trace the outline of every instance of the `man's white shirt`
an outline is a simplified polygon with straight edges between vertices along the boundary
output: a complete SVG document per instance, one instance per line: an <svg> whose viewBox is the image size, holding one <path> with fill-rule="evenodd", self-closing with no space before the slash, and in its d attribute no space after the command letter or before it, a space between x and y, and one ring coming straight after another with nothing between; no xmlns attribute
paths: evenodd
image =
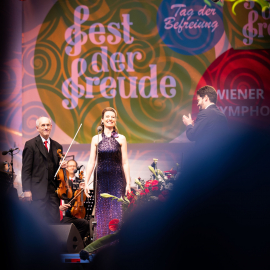
<svg viewBox="0 0 270 270"><path fill-rule="evenodd" d="M47 141L48 153L50 149L50 138L46 139L48 140L45 139L40 135L41 138L44 145L45 145L44 142Z"/></svg>

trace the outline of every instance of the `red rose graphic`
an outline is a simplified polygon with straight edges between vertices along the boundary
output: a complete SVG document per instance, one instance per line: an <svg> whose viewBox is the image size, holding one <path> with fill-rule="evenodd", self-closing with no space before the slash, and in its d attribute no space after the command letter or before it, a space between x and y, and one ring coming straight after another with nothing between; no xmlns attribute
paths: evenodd
<svg viewBox="0 0 270 270"><path fill-rule="evenodd" d="M153 186L152 188L153 192L155 190L159 190L158 186Z"/></svg>
<svg viewBox="0 0 270 270"><path fill-rule="evenodd" d="M153 187L154 186L158 185L159 181L157 180L153 180L152 183Z"/></svg>
<svg viewBox="0 0 270 270"><path fill-rule="evenodd" d="M119 223L119 219L114 219L110 221L109 224L109 230L114 231L112 232L117 231Z"/></svg>
<svg viewBox="0 0 270 270"><path fill-rule="evenodd" d="M129 201L133 199L135 195L134 195L133 191L129 192L128 191L127 197Z"/></svg>
<svg viewBox="0 0 270 270"><path fill-rule="evenodd" d="M152 184L152 180L148 180L147 182L146 180L145 187L150 187Z"/></svg>

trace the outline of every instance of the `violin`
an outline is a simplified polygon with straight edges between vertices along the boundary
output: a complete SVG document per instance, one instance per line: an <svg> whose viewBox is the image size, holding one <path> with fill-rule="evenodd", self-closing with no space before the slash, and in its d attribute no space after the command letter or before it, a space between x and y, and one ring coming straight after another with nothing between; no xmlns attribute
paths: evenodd
<svg viewBox="0 0 270 270"><path fill-rule="evenodd" d="M74 200L76 199L76 200L71 210L71 215L76 217L79 218L83 219L85 217L86 211L84 205L85 199L86 201L86 196L84 192L83 193L84 189L82 189L84 188L76 190L74 197L69 203ZM79 174L79 177L81 181L83 178L83 172L82 170Z"/></svg>
<svg viewBox="0 0 270 270"><path fill-rule="evenodd" d="M69 176L69 172L64 168L62 168L58 170L57 176L57 180L61 181L58 188L56 192L59 198L64 200L71 199L73 194L72 189L69 185L69 180L68 182ZM63 157L61 153L61 149L58 149L57 152L58 155L61 159L62 162Z"/></svg>

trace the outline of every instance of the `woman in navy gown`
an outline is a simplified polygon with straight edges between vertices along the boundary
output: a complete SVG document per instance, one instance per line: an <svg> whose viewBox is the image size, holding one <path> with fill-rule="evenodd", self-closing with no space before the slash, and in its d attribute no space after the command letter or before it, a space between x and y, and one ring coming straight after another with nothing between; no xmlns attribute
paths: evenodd
<svg viewBox="0 0 270 270"><path fill-rule="evenodd" d="M122 214L121 203L118 202L109 198L103 198L99 195L102 193L108 193L115 196L120 197L130 191L130 178L129 165L127 157L127 144L125 136L118 133L116 122L117 114L116 110L110 107L106 107L102 112L101 124L102 128L102 135L100 136L96 135L92 138L89 161L88 161L85 179L86 185L85 191L88 197L89 188L88 184L95 165L97 148L98 146L98 156L96 198L96 207L95 216L97 223L94 240L111 233L108 226L109 222L113 219L119 219L121 222Z"/></svg>

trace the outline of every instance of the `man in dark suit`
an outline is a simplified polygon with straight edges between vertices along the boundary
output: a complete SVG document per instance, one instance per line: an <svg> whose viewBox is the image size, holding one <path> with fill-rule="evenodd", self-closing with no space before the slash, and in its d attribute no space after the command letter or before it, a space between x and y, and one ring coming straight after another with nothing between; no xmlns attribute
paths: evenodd
<svg viewBox="0 0 270 270"><path fill-rule="evenodd" d="M60 221L59 206L60 201L55 191L59 185L59 181L54 179L54 176L59 166L60 159L57 154L57 150L60 149L62 153L62 146L57 142L53 140L49 137L52 127L51 120L46 117L39 117L36 122L36 128L39 133L38 136L26 142L23 152L22 169L22 183L25 199L31 201L31 205L36 214L42 216L49 223L57 223ZM62 163L61 167L66 167L66 162Z"/></svg>
<svg viewBox="0 0 270 270"><path fill-rule="evenodd" d="M192 119L190 113L188 117L185 114L183 117L183 122L186 126L186 132L187 138L191 141L195 141L197 146L207 146L204 144L212 144L219 141L220 139L224 137L228 130L227 120L224 114L218 109L216 105L217 99L217 92L213 87L209 86L204 86L197 91L197 100L200 111L197 116L195 123Z"/></svg>

